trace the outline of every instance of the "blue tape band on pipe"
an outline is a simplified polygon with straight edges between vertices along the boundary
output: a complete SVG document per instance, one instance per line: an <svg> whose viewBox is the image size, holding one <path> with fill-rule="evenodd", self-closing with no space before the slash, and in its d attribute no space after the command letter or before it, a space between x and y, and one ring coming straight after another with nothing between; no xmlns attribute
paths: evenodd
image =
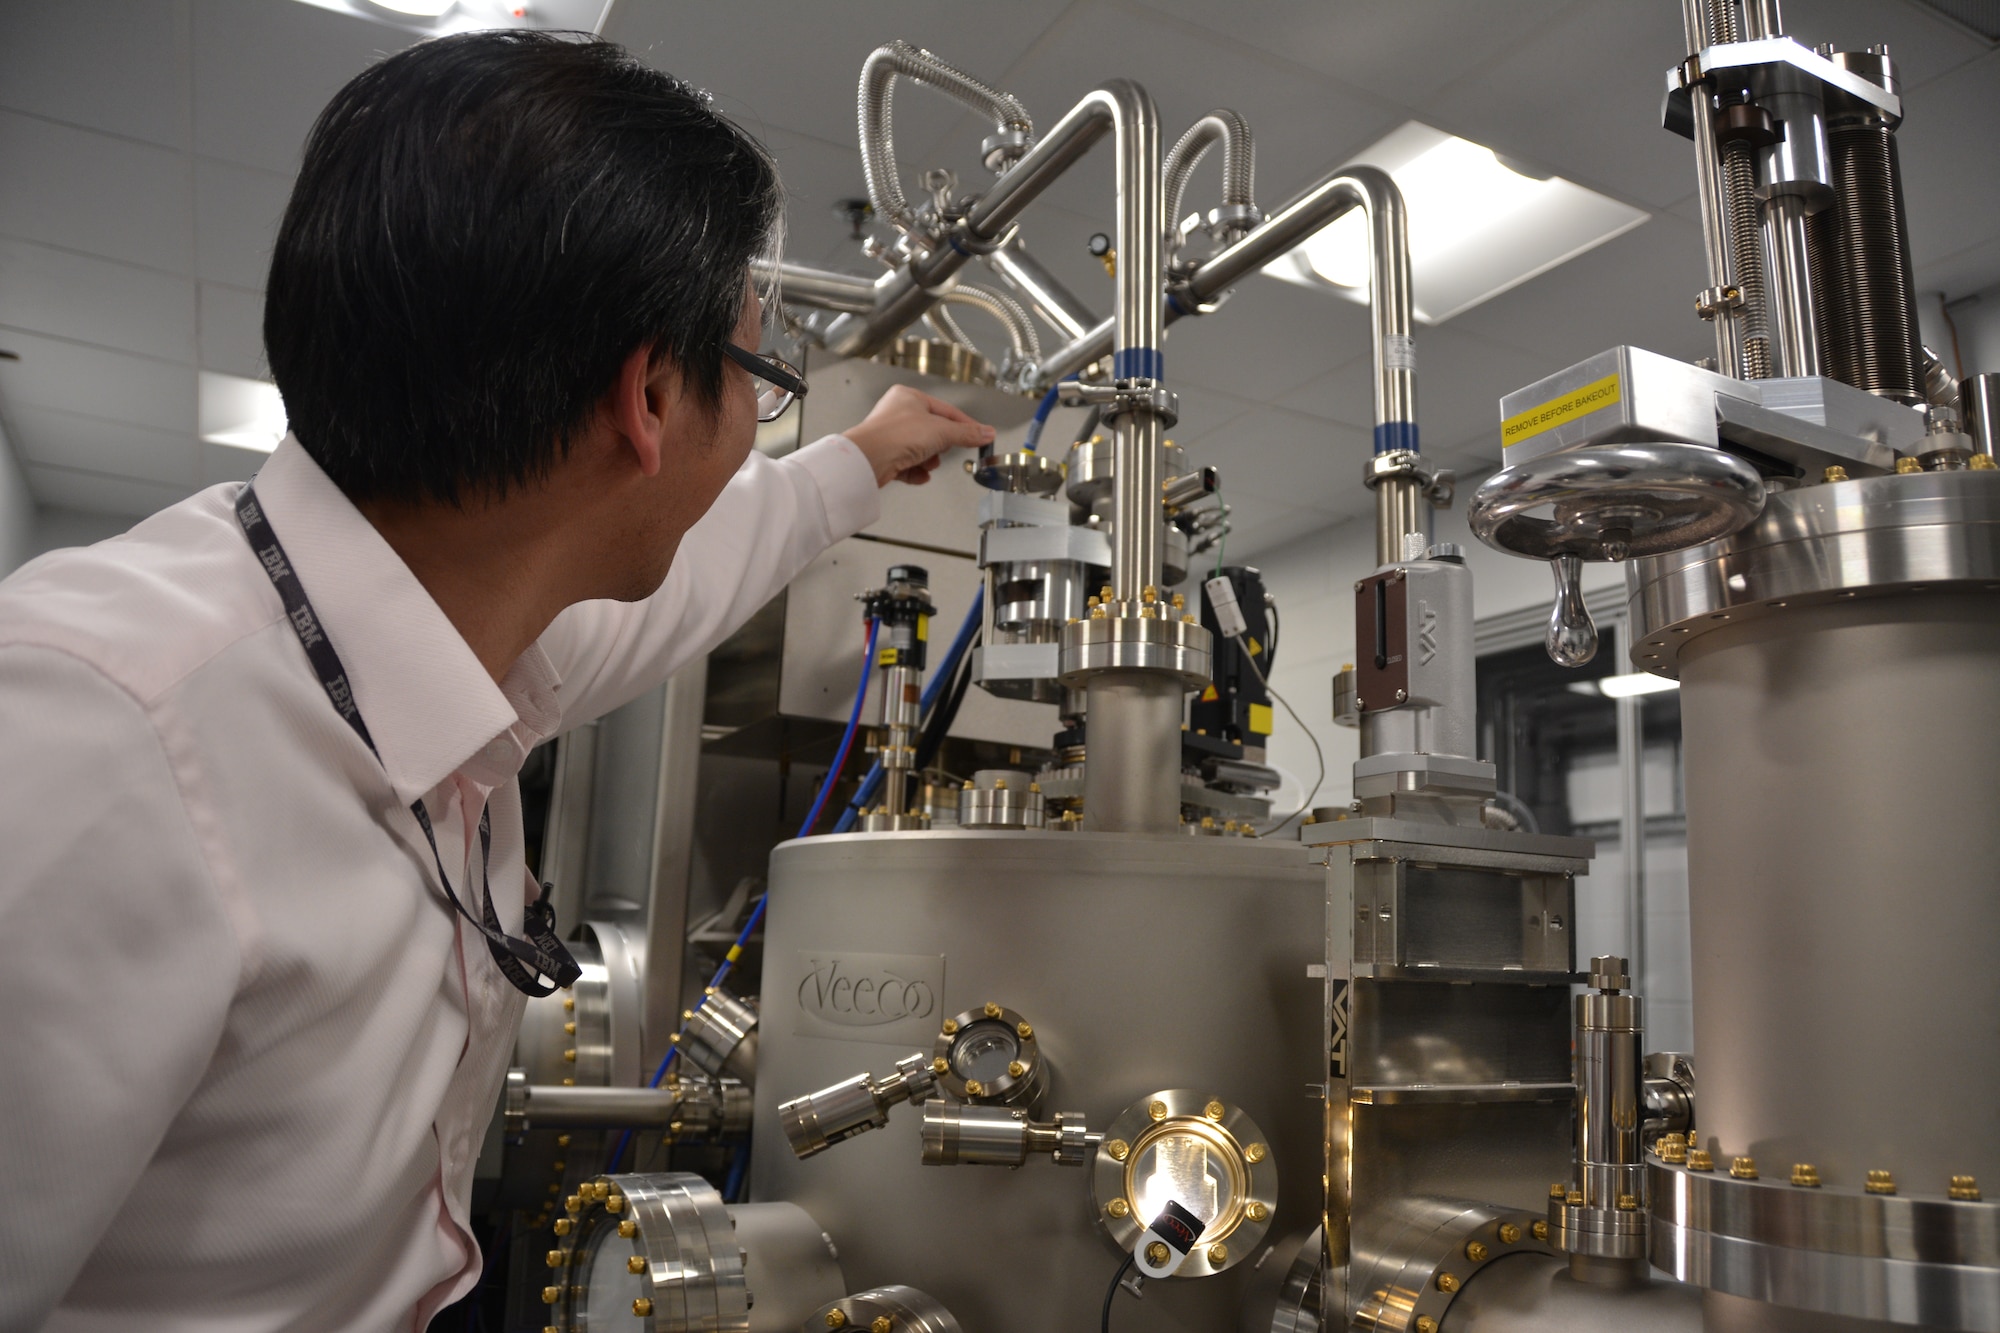
<svg viewBox="0 0 2000 1333"><path fill-rule="evenodd" d="M1159 350L1149 348L1126 348L1116 352L1114 356L1114 378L1141 378L1162 379L1164 360Z"/></svg>
<svg viewBox="0 0 2000 1333"><path fill-rule="evenodd" d="M1417 423L1411 422L1389 422L1376 425L1374 429L1374 454L1379 455L1396 451L1419 452L1419 435Z"/></svg>

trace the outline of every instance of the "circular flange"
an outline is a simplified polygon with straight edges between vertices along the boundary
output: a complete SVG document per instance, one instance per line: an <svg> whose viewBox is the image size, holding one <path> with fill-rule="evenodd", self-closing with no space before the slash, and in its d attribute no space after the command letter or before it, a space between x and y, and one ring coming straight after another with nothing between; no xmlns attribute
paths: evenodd
<svg viewBox="0 0 2000 1333"><path fill-rule="evenodd" d="M823 1307L801 1325L801 1333L820 1330L846 1330L850 1333L866 1333L879 1328L887 1328L896 1333L961 1333L961 1326L952 1314L937 1300L921 1290L903 1284L892 1284L873 1288L838 1299Z"/></svg>
<svg viewBox="0 0 2000 1333"><path fill-rule="evenodd" d="M1087 509L1112 494L1114 441L1110 434L1095 434L1088 439L1076 442L1070 449L1064 468L1067 480L1065 493L1072 502ZM1179 476L1190 470L1185 449L1169 441L1163 441L1161 452L1161 476Z"/></svg>
<svg viewBox="0 0 2000 1333"><path fill-rule="evenodd" d="M1378 1231L1393 1237L1365 1270L1352 1273L1349 1296L1357 1308L1356 1326L1386 1329L1417 1329L1425 1319L1432 1328L1442 1325L1446 1311L1466 1282L1484 1266L1508 1255L1525 1252L1554 1254L1549 1244L1535 1236L1535 1227L1547 1225L1533 1212L1457 1200L1412 1197L1393 1204L1393 1218L1378 1218Z"/></svg>
<svg viewBox="0 0 2000 1333"><path fill-rule="evenodd" d="M989 1001L981 1007L967 1010L945 1021L933 1046L931 1067L938 1083L950 1097L961 1102L1019 1107L1037 1114L1049 1081L1047 1063L1040 1055L1034 1028L1019 1012Z"/></svg>
<svg viewBox="0 0 2000 1333"><path fill-rule="evenodd" d="M1016 494L1025 494L1045 497L1053 495L1063 488L1064 472L1061 462L1041 453L1018 449L981 458L972 473L976 482L987 489Z"/></svg>
<svg viewBox="0 0 2000 1333"><path fill-rule="evenodd" d="M1772 494L1758 521L1721 542L1634 562L1631 580L1632 663L1640 669L1678 677L1681 648L1708 631L1806 607L1883 595L1968 590L2000 591L2000 470L1900 474L1825 484Z"/></svg>
<svg viewBox="0 0 2000 1333"><path fill-rule="evenodd" d="M1134 1103L1111 1122L1092 1159L1091 1198L1099 1227L1122 1253L1129 1253L1170 1195L1198 1214L1208 1211L1204 1232L1175 1275L1183 1279L1209 1276L1232 1267L1254 1251L1271 1224L1278 1203L1278 1175L1265 1134L1242 1108L1193 1089L1160 1090ZM1205 1190L1213 1199L1189 1199L1185 1194Z"/></svg>
<svg viewBox="0 0 2000 1333"><path fill-rule="evenodd" d="M960 827L979 829L1040 829L1046 821L1043 793L1031 774L1016 770L979 770L958 794L958 820Z"/></svg>
<svg viewBox="0 0 2000 1333"><path fill-rule="evenodd" d="M1489 546L1517 555L1547 560L1567 554L1594 561L1619 561L1685 549L1723 538L1755 520L1765 503L1764 483L1752 466L1720 450L1698 445L1653 442L1588 447L1551 454L1497 472L1478 487L1467 511L1473 532Z"/></svg>
<svg viewBox="0 0 2000 1333"><path fill-rule="evenodd" d="M1151 671L1175 676L1185 689L1198 689L1210 682L1213 640L1209 631L1197 623L1172 617L1171 607L1161 604L1144 608L1156 611L1158 618L1139 615L1109 614L1102 617L1076 620L1063 627L1058 668L1063 686L1081 688L1093 674L1120 670Z"/></svg>
<svg viewBox="0 0 2000 1333"><path fill-rule="evenodd" d="M679 1045L682 1060L714 1078L726 1074L747 1083L754 1074L756 1043L755 1034L760 1015L756 1006L718 988L710 988L701 1005L685 1016L685 1030Z"/></svg>
<svg viewBox="0 0 2000 1333"><path fill-rule="evenodd" d="M928 830L931 826L929 817L921 812L891 813L884 808L862 815L859 821L859 832L907 832Z"/></svg>

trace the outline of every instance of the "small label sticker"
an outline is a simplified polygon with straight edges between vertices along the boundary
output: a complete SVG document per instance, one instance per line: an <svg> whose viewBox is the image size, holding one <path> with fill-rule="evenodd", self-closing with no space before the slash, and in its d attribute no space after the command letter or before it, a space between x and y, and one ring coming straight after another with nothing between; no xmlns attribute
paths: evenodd
<svg viewBox="0 0 2000 1333"><path fill-rule="evenodd" d="M1618 403L1621 397L1621 377L1616 372L1505 419L1502 424L1502 446L1515 445L1575 418Z"/></svg>
<svg viewBox="0 0 2000 1333"><path fill-rule="evenodd" d="M1389 335L1383 339L1383 358L1385 369L1414 372L1417 368L1414 341L1411 335Z"/></svg>

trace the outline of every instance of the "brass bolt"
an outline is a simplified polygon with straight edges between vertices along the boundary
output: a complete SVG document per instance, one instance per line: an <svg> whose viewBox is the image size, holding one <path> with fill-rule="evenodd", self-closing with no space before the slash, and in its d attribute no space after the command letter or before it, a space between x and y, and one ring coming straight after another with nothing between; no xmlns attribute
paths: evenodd
<svg viewBox="0 0 2000 1333"><path fill-rule="evenodd" d="M1005 779L996 779L994 784L995 790L1004 791L1009 788ZM994 1010L996 1006L988 1005L988 1010ZM989 1012L988 1016L997 1016Z"/></svg>
<svg viewBox="0 0 2000 1333"><path fill-rule="evenodd" d="M1538 1241L1546 1241L1549 1234L1549 1226L1545 1220L1536 1220L1531 1225L1531 1235Z"/></svg>
<svg viewBox="0 0 2000 1333"><path fill-rule="evenodd" d="M1163 1101L1155 1099L1149 1102L1148 1113L1151 1119L1155 1121L1165 1120L1169 1110Z"/></svg>
<svg viewBox="0 0 2000 1333"><path fill-rule="evenodd" d="M982 1082L976 1079L968 1079L965 1085L967 1094L975 1097L984 1095L986 1090Z"/></svg>
<svg viewBox="0 0 2000 1333"><path fill-rule="evenodd" d="M1627 1193L1622 1193L1616 1196L1614 1208L1619 1211L1637 1211L1638 1205L1635 1195Z"/></svg>
<svg viewBox="0 0 2000 1333"><path fill-rule="evenodd" d="M564 1023L564 1032L568 1035L574 1035L576 1031L576 1025L574 1021L570 1021Z"/></svg>
<svg viewBox="0 0 2000 1333"><path fill-rule="evenodd" d="M653 1312L653 1301L647 1297L638 1297L632 1303L632 1311L635 1316L642 1317L649 1317Z"/></svg>
<svg viewBox="0 0 2000 1333"><path fill-rule="evenodd" d="M1688 1150L1686 1163L1688 1170L1702 1172L1711 1171L1714 1167L1713 1159L1711 1153L1704 1149L1690 1147Z"/></svg>
<svg viewBox="0 0 2000 1333"><path fill-rule="evenodd" d="M1732 1159L1730 1174L1733 1178L1749 1180L1759 1179L1759 1173L1754 1158L1749 1156L1740 1156Z"/></svg>
<svg viewBox="0 0 2000 1333"><path fill-rule="evenodd" d="M1182 615L1182 622L1188 624L1193 624L1197 623L1196 617L1191 613L1186 613Z"/></svg>
<svg viewBox="0 0 2000 1333"><path fill-rule="evenodd" d="M1478 1240L1472 1240L1467 1242L1464 1253L1468 1261L1475 1263L1483 1263L1488 1257L1489 1252L1486 1246Z"/></svg>
<svg viewBox="0 0 2000 1333"><path fill-rule="evenodd" d="M556 1160L551 1163L551 1169L559 1173L565 1171L567 1164L565 1160ZM560 1186L551 1186L552 1190L557 1190Z"/></svg>
<svg viewBox="0 0 2000 1333"><path fill-rule="evenodd" d="M574 1223L571 1218L565 1217L556 1220L553 1225L553 1233L560 1237L569 1235L573 1229Z"/></svg>
<svg viewBox="0 0 2000 1333"><path fill-rule="evenodd" d="M1099 596L1101 601L1107 602L1112 600L1114 596L1112 585L1107 584L1102 586Z"/></svg>
<svg viewBox="0 0 2000 1333"><path fill-rule="evenodd" d="M1969 1175L1952 1175L1949 1181L1949 1199L1961 1201L1981 1201L1982 1195L1975 1176ZM1975 455L1976 459L1986 455Z"/></svg>
<svg viewBox="0 0 2000 1333"><path fill-rule="evenodd" d="M1026 1066L1020 1060L1010 1061L1006 1071L1010 1077L1019 1078L1026 1072Z"/></svg>
<svg viewBox="0 0 2000 1333"><path fill-rule="evenodd" d="M566 1263L567 1253L564 1249L554 1249L547 1252L545 1262L547 1267L553 1269L560 1268Z"/></svg>
<svg viewBox="0 0 2000 1333"><path fill-rule="evenodd" d="M1158 606L1149 604L1141 607L1140 612L1140 617L1146 619L1158 619L1159 615Z"/></svg>
<svg viewBox="0 0 2000 1333"><path fill-rule="evenodd" d="M1905 474L1918 473L1924 471L1921 462L1913 457L1898 458L1895 471L1899 474Z"/></svg>
<svg viewBox="0 0 2000 1333"><path fill-rule="evenodd" d="M1091 609L1090 618L1096 620L1102 620L1107 618L1106 609L1101 605Z"/></svg>
<svg viewBox="0 0 2000 1333"><path fill-rule="evenodd" d="M1565 1203L1569 1206L1582 1206L1585 1201L1583 1193L1575 1189L1569 1189L1566 1194Z"/></svg>
<svg viewBox="0 0 2000 1333"><path fill-rule="evenodd" d="M1228 1262L1228 1250L1225 1244L1218 1242L1208 1248L1207 1257L1212 1266L1220 1267Z"/></svg>
<svg viewBox="0 0 2000 1333"><path fill-rule="evenodd" d="M947 1037L954 1035L958 1030L958 1025L956 1021L951 1019L947 1019L942 1023L941 1028L942 1034Z"/></svg>
<svg viewBox="0 0 2000 1333"><path fill-rule="evenodd" d="M1259 1163L1265 1158L1267 1151L1266 1146L1261 1142L1247 1145L1244 1150L1245 1159L1252 1164Z"/></svg>
<svg viewBox="0 0 2000 1333"><path fill-rule="evenodd" d="M1437 1322L1433 1317L1426 1315L1418 1317L1414 1326L1418 1333L1437 1333L1438 1326Z"/></svg>
<svg viewBox="0 0 2000 1333"><path fill-rule="evenodd" d="M1993 470L2000 465L1992 455L1975 451L1969 461L1969 470Z"/></svg>
<svg viewBox="0 0 2000 1333"><path fill-rule="evenodd" d="M937 1074L943 1074L949 1071L949 1062L942 1056L934 1058L931 1064L932 1071Z"/></svg>
<svg viewBox="0 0 2000 1333"><path fill-rule="evenodd" d="M641 1256L635 1255L628 1258L627 1263L627 1272L636 1275L645 1273L647 1268L647 1261Z"/></svg>
<svg viewBox="0 0 2000 1333"><path fill-rule="evenodd" d="M684 1009L681 1014L681 1020L684 1024L692 1020L693 1014L693 1009Z"/></svg>
<svg viewBox="0 0 2000 1333"><path fill-rule="evenodd" d="M563 1008L567 1013L575 1010L575 1001L573 996L565 996L563 1003Z"/></svg>
<svg viewBox="0 0 2000 1333"><path fill-rule="evenodd" d="M622 1211L625 1203L623 1195L611 1195L603 1201L606 1211L615 1214Z"/></svg>
<svg viewBox="0 0 2000 1333"><path fill-rule="evenodd" d="M1522 1232L1518 1225L1511 1223L1503 1223L1498 1229L1498 1237L1502 1243L1511 1245L1517 1243L1521 1238Z"/></svg>
<svg viewBox="0 0 2000 1333"><path fill-rule="evenodd" d="M1824 469L1823 481L1827 483L1843 482L1849 479L1846 469L1839 465L1829 465Z"/></svg>
<svg viewBox="0 0 2000 1333"><path fill-rule="evenodd" d="M1459 1279L1453 1274L1449 1272L1439 1272L1435 1279L1435 1285L1441 1291L1448 1293L1456 1291L1461 1284Z"/></svg>
<svg viewBox="0 0 2000 1333"><path fill-rule="evenodd" d="M1183 610L1186 605L1186 600L1183 594L1176 592L1171 596L1171 606L1176 610Z"/></svg>
<svg viewBox="0 0 2000 1333"><path fill-rule="evenodd" d="M553 1182L548 1185L547 1190L550 1195L560 1194L561 1188L560 1182Z"/></svg>
<svg viewBox="0 0 2000 1333"><path fill-rule="evenodd" d="M1666 1164L1683 1165L1687 1162L1689 1149L1685 1137L1677 1133L1669 1133L1656 1143L1655 1150L1661 1161Z"/></svg>
<svg viewBox="0 0 2000 1333"><path fill-rule="evenodd" d="M1204 1106L1204 1114L1208 1119L1220 1121L1226 1109L1222 1103L1212 1099Z"/></svg>
<svg viewBox="0 0 2000 1333"><path fill-rule="evenodd" d="M1142 603L1151 604L1158 600L1158 589L1153 585L1147 585L1142 589L1141 596Z"/></svg>
<svg viewBox="0 0 2000 1333"><path fill-rule="evenodd" d="M839 1329L845 1326L847 1322L846 1314L841 1310L837 1308L828 1311L824 1318L824 1322L829 1329Z"/></svg>
<svg viewBox="0 0 2000 1333"><path fill-rule="evenodd" d="M566 1133L558 1135L555 1141L557 1146L562 1148L566 1148L570 1146L572 1140L570 1135Z"/></svg>
<svg viewBox="0 0 2000 1333"><path fill-rule="evenodd" d="M1129 1215L1130 1206L1126 1199L1121 1197L1112 1200L1106 1205L1106 1213L1113 1218L1123 1218Z"/></svg>
<svg viewBox="0 0 2000 1333"><path fill-rule="evenodd" d="M1129 1146L1124 1140L1112 1139L1105 1142L1104 1149L1115 1161L1123 1162L1129 1155Z"/></svg>
<svg viewBox="0 0 2000 1333"><path fill-rule="evenodd" d="M1099 600L1094 594L1086 599L1086 606L1092 608L1096 607L1099 603Z"/></svg>
<svg viewBox="0 0 2000 1333"><path fill-rule="evenodd" d="M572 1077L565 1077L561 1079L561 1086L575 1086L575 1079Z"/></svg>
<svg viewBox="0 0 2000 1333"><path fill-rule="evenodd" d="M1893 1195L1898 1191L1892 1173L1886 1170L1869 1170L1866 1174L1864 1189L1870 1194Z"/></svg>
<svg viewBox="0 0 2000 1333"><path fill-rule="evenodd" d="M630 1239L636 1237L638 1233L638 1225L636 1221L628 1218L619 1222L617 1230L621 1238Z"/></svg>
<svg viewBox="0 0 2000 1333"><path fill-rule="evenodd" d="M887 1314L875 1317L871 1322L871 1333L890 1333L894 1323Z"/></svg>
<svg viewBox="0 0 2000 1333"><path fill-rule="evenodd" d="M1149 1262L1157 1266L1166 1263L1169 1257L1169 1250L1165 1243L1159 1241L1155 1241L1148 1244L1146 1248L1146 1256Z"/></svg>
<svg viewBox="0 0 2000 1333"><path fill-rule="evenodd" d="M1040 794L1041 790L1038 783L1031 781L1027 790L1032 794Z"/></svg>
<svg viewBox="0 0 2000 1333"><path fill-rule="evenodd" d="M1808 1163L1794 1163L1791 1170L1790 1183L1795 1186L1806 1188L1819 1188L1822 1182L1815 1165Z"/></svg>
<svg viewBox="0 0 2000 1333"><path fill-rule="evenodd" d="M983 1006L983 1011L986 1017L991 1018L997 1018L1001 1016L1001 1007L996 1003L988 1002Z"/></svg>
<svg viewBox="0 0 2000 1333"><path fill-rule="evenodd" d="M583 1200L580 1194L568 1196L565 1200L565 1210L572 1215L579 1213L583 1204Z"/></svg>
<svg viewBox="0 0 2000 1333"><path fill-rule="evenodd" d="M554 1305L560 1298L562 1291L562 1286L547 1286L542 1289L542 1302L546 1305Z"/></svg>
<svg viewBox="0 0 2000 1333"><path fill-rule="evenodd" d="M1268 1217L1269 1213L1267 1206L1260 1201L1251 1201L1246 1208L1246 1214L1252 1222L1262 1222Z"/></svg>
<svg viewBox="0 0 2000 1333"><path fill-rule="evenodd" d="M1033 1038L1034 1030L1030 1024L1026 1022L1022 1022L1017 1024L1016 1032L1019 1037L1024 1040Z"/></svg>
<svg viewBox="0 0 2000 1333"><path fill-rule="evenodd" d="M577 1051L573 1048L564 1050L563 1059L569 1063L574 1063L577 1058Z"/></svg>
<svg viewBox="0 0 2000 1333"><path fill-rule="evenodd" d="M1564 1198L1568 1192L1567 1186L1560 1182L1554 1182L1549 1188L1549 1196L1552 1200Z"/></svg>

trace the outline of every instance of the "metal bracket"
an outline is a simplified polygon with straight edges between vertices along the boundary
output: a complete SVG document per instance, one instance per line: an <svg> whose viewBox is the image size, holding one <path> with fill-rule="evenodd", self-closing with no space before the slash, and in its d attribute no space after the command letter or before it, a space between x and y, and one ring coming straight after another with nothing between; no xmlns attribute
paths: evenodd
<svg viewBox="0 0 2000 1333"><path fill-rule="evenodd" d="M1112 422L1122 415L1138 411L1147 411L1160 418L1163 426L1169 428L1178 423L1178 396L1151 378L1117 379L1109 384L1066 382L1061 402L1070 407L1095 405L1103 408L1102 421Z"/></svg>

